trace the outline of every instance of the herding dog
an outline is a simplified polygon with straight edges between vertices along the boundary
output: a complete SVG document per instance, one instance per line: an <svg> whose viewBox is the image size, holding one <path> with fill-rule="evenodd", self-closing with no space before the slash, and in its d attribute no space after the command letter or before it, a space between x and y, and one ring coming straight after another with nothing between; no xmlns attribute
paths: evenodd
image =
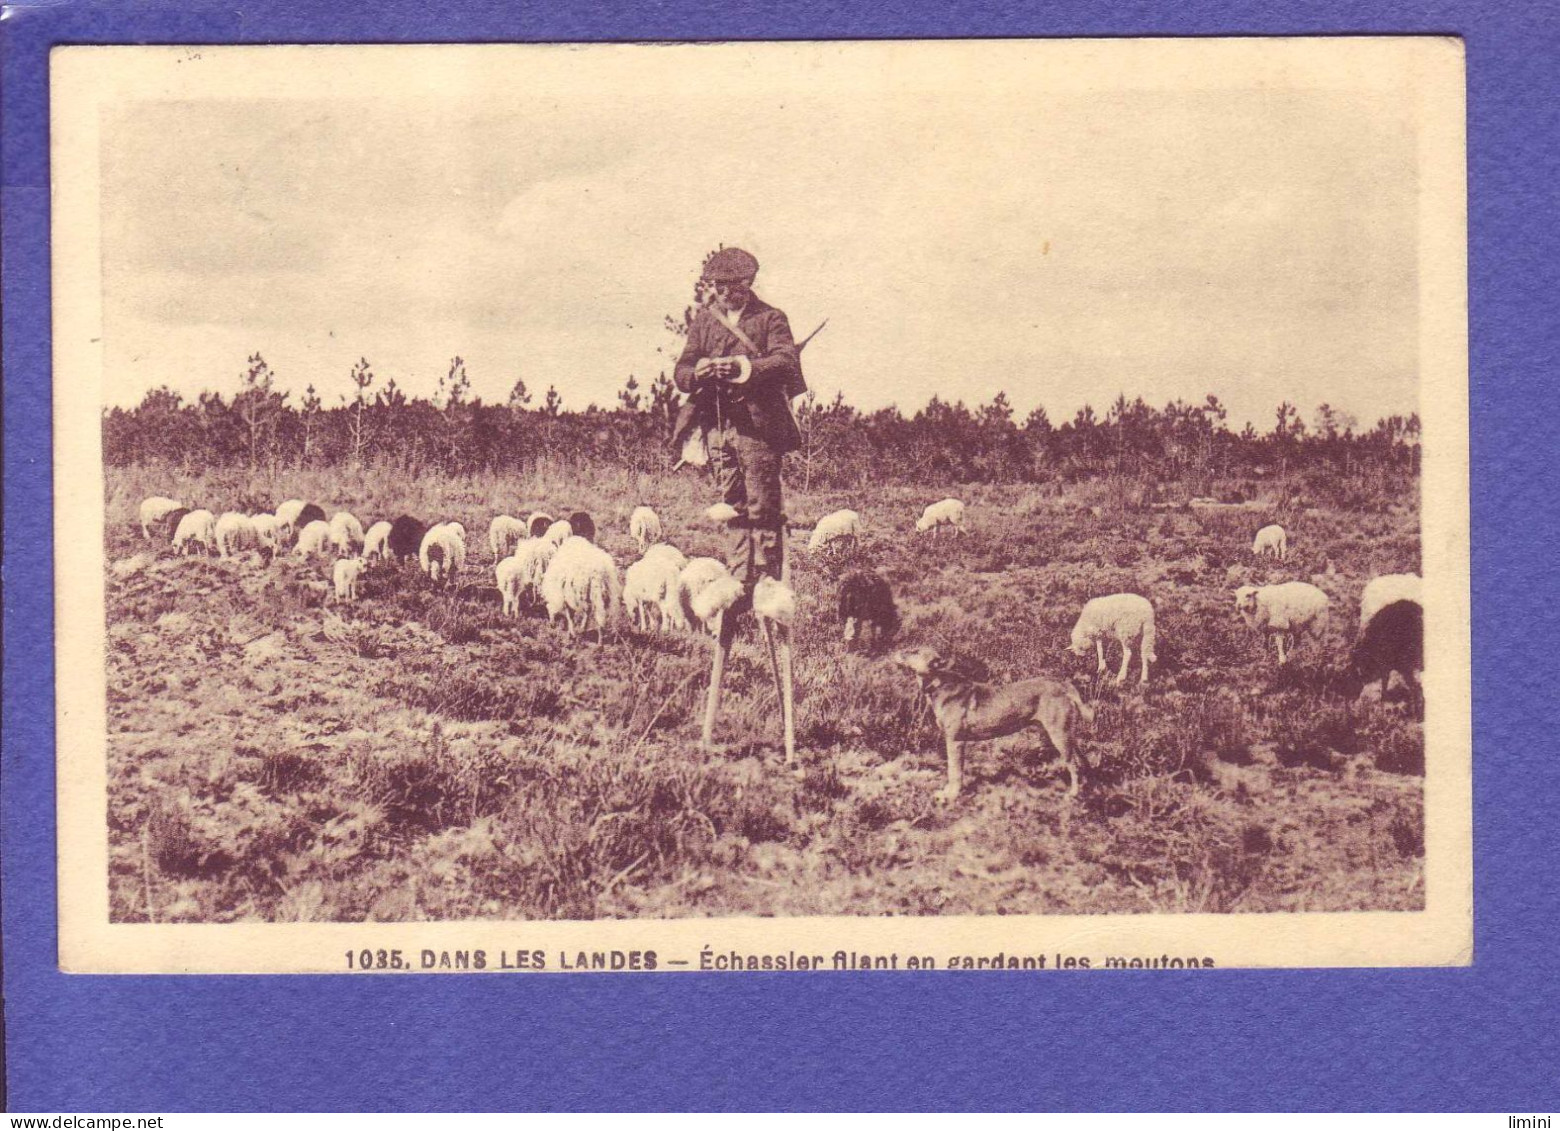
<svg viewBox="0 0 1560 1131"><path fill-rule="evenodd" d="M891 657L894 663L918 675L922 691L945 738L948 764L948 784L937 793L938 800L952 802L962 790L961 743L1009 736L1032 724L1041 725L1057 752L1069 776L1068 798L1076 797L1079 787L1078 766L1072 750L1072 727L1075 714L1092 723L1095 714L1069 682L1040 677L1000 686L985 681L990 677L982 664L948 659L929 647L898 651Z"/></svg>

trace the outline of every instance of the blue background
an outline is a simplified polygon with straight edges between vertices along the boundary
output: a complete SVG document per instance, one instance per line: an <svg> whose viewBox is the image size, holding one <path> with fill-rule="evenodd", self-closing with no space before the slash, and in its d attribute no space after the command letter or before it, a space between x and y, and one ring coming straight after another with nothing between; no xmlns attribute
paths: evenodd
<svg viewBox="0 0 1560 1131"><path fill-rule="evenodd" d="M580 14L499 3L334 9L328 2L268 7L22 5L4 20L4 192L5 659L3 759L4 974L10 1111L935 1108L1553 1111L1560 1103L1556 783L1555 611L1556 441L1557 182L1560 7L1550 3L1118 3L1108 9L1073 0L1029 10L996 2L911 5L650 3ZM387 980L343 977L66 977L55 970L47 108L47 48L57 43L374 41L1320 33L1449 33L1466 38L1468 68L1474 581L1476 965L1456 970L1171 973L1094 975L450 977Z"/></svg>

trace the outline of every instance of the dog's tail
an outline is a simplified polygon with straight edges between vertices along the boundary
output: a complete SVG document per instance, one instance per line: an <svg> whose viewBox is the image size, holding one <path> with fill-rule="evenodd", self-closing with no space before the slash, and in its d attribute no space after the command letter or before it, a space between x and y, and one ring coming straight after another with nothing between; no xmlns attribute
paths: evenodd
<svg viewBox="0 0 1560 1131"><path fill-rule="evenodd" d="M1095 719L1095 713L1093 708L1085 703L1075 686L1069 682L1065 684L1068 697L1083 719L1091 725Z"/></svg>

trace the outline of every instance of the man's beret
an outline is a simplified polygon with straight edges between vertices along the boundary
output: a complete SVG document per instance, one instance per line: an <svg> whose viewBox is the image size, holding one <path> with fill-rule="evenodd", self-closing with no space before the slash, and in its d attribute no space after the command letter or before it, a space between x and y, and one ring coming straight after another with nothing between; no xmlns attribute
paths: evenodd
<svg viewBox="0 0 1560 1131"><path fill-rule="evenodd" d="M739 248L722 248L713 254L705 265L703 271L703 277L708 280L747 280L755 276L759 268L758 260L749 253Z"/></svg>

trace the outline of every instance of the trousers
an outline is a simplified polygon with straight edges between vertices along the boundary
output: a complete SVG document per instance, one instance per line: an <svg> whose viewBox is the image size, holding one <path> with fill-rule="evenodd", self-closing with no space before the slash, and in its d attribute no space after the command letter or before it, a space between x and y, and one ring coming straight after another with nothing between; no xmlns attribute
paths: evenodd
<svg viewBox="0 0 1560 1131"><path fill-rule="evenodd" d="M710 463L722 500L737 512L731 523L727 565L749 593L763 576L781 579L784 549L784 522L781 477L782 453L763 440L728 429L710 434Z"/></svg>

